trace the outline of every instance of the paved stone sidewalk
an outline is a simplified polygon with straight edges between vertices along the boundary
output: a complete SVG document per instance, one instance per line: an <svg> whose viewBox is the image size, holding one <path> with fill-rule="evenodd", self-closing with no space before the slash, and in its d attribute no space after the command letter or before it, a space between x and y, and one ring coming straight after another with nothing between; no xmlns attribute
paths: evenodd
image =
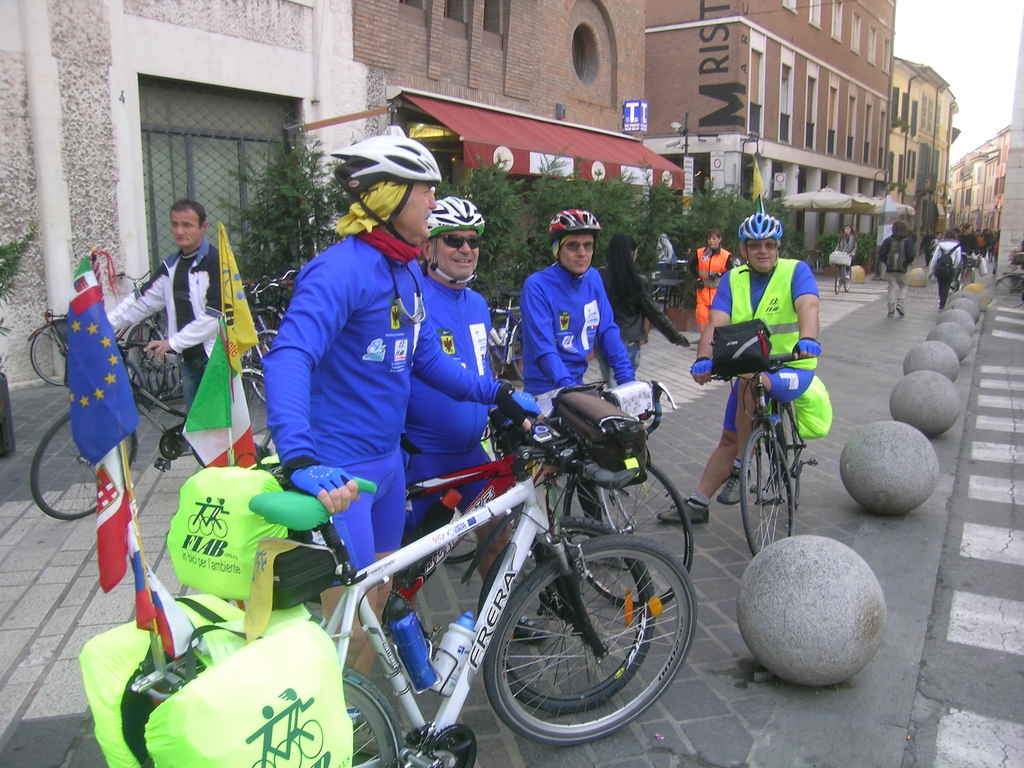
<svg viewBox="0 0 1024 768"><path fill-rule="evenodd" d="M834 396L835 422L831 435L810 446L820 465L805 470L796 532L830 536L854 547L873 566L886 594L890 615L881 651L867 668L847 684L825 689L803 688L775 680L754 682L754 663L739 634L735 618L736 589L749 558L737 509L713 503L710 524L698 528L692 573L699 600L699 628L687 664L667 695L638 722L604 740L576 748L551 749L516 737L497 721L478 685L463 718L478 734L481 767L528 766L556 763L561 766L822 765L896 766L901 763L945 520L945 499L953 479L945 474L932 500L904 519L868 517L847 495L838 477L839 452L854 430L867 422L889 419L888 398L907 350L924 339L937 314L934 288L914 289L905 320L885 317L884 283L869 281L835 297L830 279L821 278L821 317L824 354L818 371ZM0 766L103 766L93 737L75 657L87 638L132 618L132 593L127 581L107 596L99 593L96 581L94 527L91 519L68 523L49 519L33 506L27 485L30 456L45 427L61 410L62 390L38 388L12 393L19 450L0 459ZM718 440L726 392L723 383L698 388L687 375L696 351L671 346L656 333L642 355L640 377L665 380L680 406L652 437L653 456L685 496L695 487L705 461ZM147 467L136 476L147 553L167 587L179 590L162 539L176 506L178 487L196 467L185 457L166 474ZM437 579L427 599L431 610L443 612L474 603L479 584ZM959 425L935 442L945 469L957 455ZM667 525L658 535L663 544L679 546L679 529ZM143 442L143 455L153 455L152 436ZM969 387L970 375L963 375L957 385Z"/></svg>

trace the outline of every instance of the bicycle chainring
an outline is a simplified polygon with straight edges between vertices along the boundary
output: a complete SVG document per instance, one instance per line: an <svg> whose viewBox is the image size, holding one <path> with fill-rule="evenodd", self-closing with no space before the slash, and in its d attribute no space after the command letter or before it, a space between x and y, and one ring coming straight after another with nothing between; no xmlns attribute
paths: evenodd
<svg viewBox="0 0 1024 768"><path fill-rule="evenodd" d="M162 435L159 442L159 451L162 457L170 461L172 461L191 452L191 446L183 436L180 428L165 431Z"/></svg>
<svg viewBox="0 0 1024 768"><path fill-rule="evenodd" d="M477 742L474 732L466 725L461 723L450 726L427 738L417 748L420 753L437 761L431 764L436 765L440 768L474 768L477 754Z"/></svg>

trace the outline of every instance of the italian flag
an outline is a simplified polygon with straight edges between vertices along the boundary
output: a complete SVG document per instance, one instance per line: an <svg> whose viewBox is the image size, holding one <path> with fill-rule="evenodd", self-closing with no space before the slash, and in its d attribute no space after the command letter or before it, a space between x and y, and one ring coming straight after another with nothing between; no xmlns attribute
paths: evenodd
<svg viewBox="0 0 1024 768"><path fill-rule="evenodd" d="M222 326L185 424L184 435L205 466L253 466L256 462L256 454L251 425L240 376L229 363L225 342L225 329L222 321Z"/></svg>

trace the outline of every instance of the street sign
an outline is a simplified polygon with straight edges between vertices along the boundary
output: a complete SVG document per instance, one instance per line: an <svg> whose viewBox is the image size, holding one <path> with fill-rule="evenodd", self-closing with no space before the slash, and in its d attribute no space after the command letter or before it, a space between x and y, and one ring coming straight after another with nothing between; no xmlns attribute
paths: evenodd
<svg viewBox="0 0 1024 768"><path fill-rule="evenodd" d="M711 151L710 156L711 180L715 188L722 189L725 187L725 151Z"/></svg>
<svg viewBox="0 0 1024 768"><path fill-rule="evenodd" d="M694 190L694 158L691 156L684 156L683 166L685 174L684 185L684 198L692 198Z"/></svg>
<svg viewBox="0 0 1024 768"><path fill-rule="evenodd" d="M645 134L648 130L648 102L643 100L632 100L623 102L623 131L627 133L637 132Z"/></svg>
<svg viewBox="0 0 1024 768"><path fill-rule="evenodd" d="M774 173L774 183L776 187L783 187L786 182L786 173L782 172Z"/></svg>

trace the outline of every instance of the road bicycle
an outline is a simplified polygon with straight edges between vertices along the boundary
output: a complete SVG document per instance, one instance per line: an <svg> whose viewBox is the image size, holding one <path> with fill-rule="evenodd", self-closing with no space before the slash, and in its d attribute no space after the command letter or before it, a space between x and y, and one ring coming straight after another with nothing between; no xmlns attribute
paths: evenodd
<svg viewBox="0 0 1024 768"><path fill-rule="evenodd" d="M962 268L951 286L951 290L955 291L974 283L976 279L976 270L981 260L969 255L964 255Z"/></svg>
<svg viewBox="0 0 1024 768"><path fill-rule="evenodd" d="M35 373L48 384L56 386L66 386L67 314L59 314L47 309L44 316L44 325L33 331L28 338L30 345L30 362Z"/></svg>
<svg viewBox="0 0 1024 768"><path fill-rule="evenodd" d="M249 506L268 519L295 530L316 528L335 554L339 579L347 588L324 628L338 643L339 660L343 665L356 617L371 642L401 710L411 727L402 748L395 713L381 693L362 676L345 672L346 695L360 748L353 765L472 766L476 739L468 727L457 722L475 677L482 672L489 700L499 717L516 733L544 744L575 745L608 735L636 719L664 693L684 663L696 630L696 598L686 569L662 546L634 536L610 535L575 541L565 536L560 506L542 506L535 481L536 466L549 464L610 489L628 483L635 470L612 474L568 451L551 428L541 425L524 434L512 460L514 483L511 489L355 574L322 505L310 496L288 492L256 496ZM418 705L408 671L365 596L375 586L397 582L398 575L436 557L438 553L495 518L515 520L515 532L485 581L470 647L448 678L433 687L445 691L435 715L428 720ZM533 630L526 638L516 630L524 619Z"/></svg>
<svg viewBox="0 0 1024 768"><path fill-rule="evenodd" d="M683 535L678 558L690 570L694 550L692 529L682 497L666 474L653 462L647 469L647 478L641 482L615 488L605 488L573 473L560 473L550 466L541 469L535 476L535 482L542 491L547 506L562 505L563 525L573 536L591 536L612 533L635 534L664 538L664 527L658 524L658 514L674 512L682 522ZM435 494L442 496L449 491L486 480L486 484L474 499L466 499L461 509L469 511L509 489L514 482L512 468L515 434L496 424L492 424L492 443L498 456L496 460L445 475L408 484L406 488L407 505L421 497ZM666 395L675 408L671 395L659 381L635 383L607 391L604 395L647 424L646 428L649 434L661 424L661 398ZM456 553L447 555L447 563L455 565L474 560L478 551L472 542L466 542ZM639 408L616 400L616 390L646 389ZM424 534L434 523L428 520L420 528ZM476 564L475 560L467 571L467 579ZM568 390L595 389L591 385Z"/></svg>
<svg viewBox="0 0 1024 768"><path fill-rule="evenodd" d="M498 306L496 300L491 308L492 318L492 329L488 338L488 349L490 354L491 364L497 378L513 381L522 381L523 344L520 311L517 301L522 291L501 291L500 298L506 301L504 306Z"/></svg>
<svg viewBox="0 0 1024 768"><path fill-rule="evenodd" d="M30 489L34 501L45 514L60 520L74 520L96 514L96 471L79 451L72 438L69 408L61 414L46 431L36 449L30 467ZM146 388L142 371L129 360L124 360L137 411L160 433L154 467L162 472L169 469L173 460L194 452L182 433L187 412L154 395ZM242 370L242 385L249 411L258 458L274 452L267 422L262 371ZM138 450L139 435L137 430L127 437L129 465L134 464ZM197 455L195 460L203 466Z"/></svg>
<svg viewBox="0 0 1024 768"><path fill-rule="evenodd" d="M753 429L743 449L740 471L740 511L745 536L752 555L756 555L766 546L777 540L793 535L795 514L799 503L801 475L804 465L817 466L817 459L802 459L806 443L798 432L793 403L781 403L768 397L760 373L742 379L752 387L754 400ZM793 354L771 355L769 364L763 372L775 372L794 359ZM713 374L715 378L726 379L730 377Z"/></svg>

